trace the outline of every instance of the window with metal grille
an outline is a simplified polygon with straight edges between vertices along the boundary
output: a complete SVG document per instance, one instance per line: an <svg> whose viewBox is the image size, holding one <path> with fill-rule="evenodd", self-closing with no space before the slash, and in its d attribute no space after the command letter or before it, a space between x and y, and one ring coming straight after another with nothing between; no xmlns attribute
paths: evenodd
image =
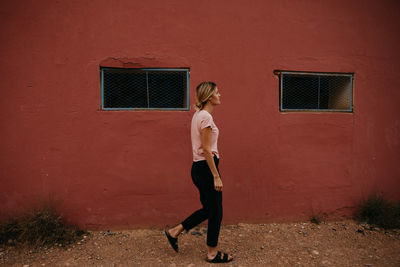
<svg viewBox="0 0 400 267"><path fill-rule="evenodd" d="M101 68L102 109L107 110L123 110L146 109L171 110L189 110L189 69L145 69L111 68Z"/></svg>
<svg viewBox="0 0 400 267"><path fill-rule="evenodd" d="M289 72L280 72L280 111L333 111L352 112L353 108L352 94L353 88L353 74L323 73Z"/></svg>

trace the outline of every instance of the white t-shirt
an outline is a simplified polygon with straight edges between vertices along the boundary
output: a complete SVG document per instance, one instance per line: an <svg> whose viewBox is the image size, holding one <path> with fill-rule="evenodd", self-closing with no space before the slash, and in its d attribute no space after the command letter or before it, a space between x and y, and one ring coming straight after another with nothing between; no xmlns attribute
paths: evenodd
<svg viewBox="0 0 400 267"><path fill-rule="evenodd" d="M201 130L207 127L211 127L211 152L219 158L219 155L217 145L219 130L215 124L211 115L211 114L204 110L197 110L193 116L191 124L191 137L193 156L193 161L205 160L204 153L202 148L201 137Z"/></svg>

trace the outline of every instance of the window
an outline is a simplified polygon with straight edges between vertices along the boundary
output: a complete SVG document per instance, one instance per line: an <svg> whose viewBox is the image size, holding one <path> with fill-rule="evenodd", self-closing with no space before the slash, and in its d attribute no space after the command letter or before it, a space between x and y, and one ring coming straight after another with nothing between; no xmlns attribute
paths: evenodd
<svg viewBox="0 0 400 267"><path fill-rule="evenodd" d="M120 68L101 68L102 109L107 110L125 110L144 109L149 110L153 109L164 110L189 110L189 69L142 69Z"/></svg>
<svg viewBox="0 0 400 267"><path fill-rule="evenodd" d="M280 111L333 111L352 112L353 110L352 92L353 82L353 74L321 73L291 72L280 72Z"/></svg>

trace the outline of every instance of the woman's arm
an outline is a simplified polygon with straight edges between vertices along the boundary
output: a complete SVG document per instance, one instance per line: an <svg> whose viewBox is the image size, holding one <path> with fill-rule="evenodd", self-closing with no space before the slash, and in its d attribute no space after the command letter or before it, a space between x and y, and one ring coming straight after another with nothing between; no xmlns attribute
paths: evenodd
<svg viewBox="0 0 400 267"><path fill-rule="evenodd" d="M222 191L222 189L223 185L216 167L211 149L211 131L212 131L211 127L207 127L201 130L201 140L203 152L206 159L208 165L213 175L214 179L214 186L216 191Z"/></svg>

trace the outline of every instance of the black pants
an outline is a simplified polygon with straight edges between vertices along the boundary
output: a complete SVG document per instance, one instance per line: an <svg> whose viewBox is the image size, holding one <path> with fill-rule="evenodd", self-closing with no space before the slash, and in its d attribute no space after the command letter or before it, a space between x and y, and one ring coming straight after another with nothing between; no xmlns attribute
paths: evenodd
<svg viewBox="0 0 400 267"><path fill-rule="evenodd" d="M218 239L219 235L223 212L222 203L222 191L216 191L214 187L214 179L211 171L206 161L204 159L203 161L193 162L191 173L193 182L200 192L200 200L203 207L192 214L182 222L184 229L188 231L205 220L208 219L207 245L211 247L216 247L218 243ZM219 173L218 165L220 160L214 155L214 161Z"/></svg>

